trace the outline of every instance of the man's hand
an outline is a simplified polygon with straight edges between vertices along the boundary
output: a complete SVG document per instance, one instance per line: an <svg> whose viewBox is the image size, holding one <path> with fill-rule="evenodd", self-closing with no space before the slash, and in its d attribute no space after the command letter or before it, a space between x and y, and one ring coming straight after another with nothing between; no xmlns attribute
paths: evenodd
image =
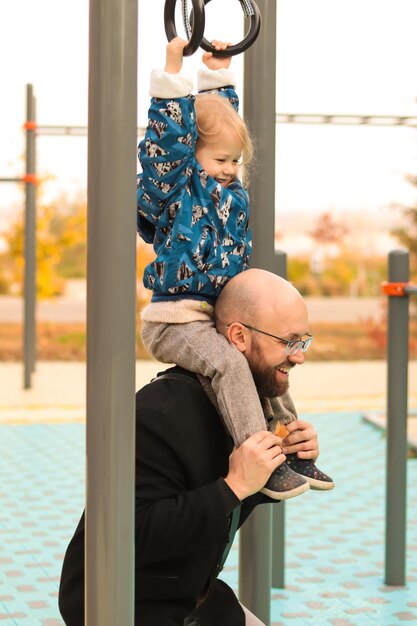
<svg viewBox="0 0 417 626"><path fill-rule="evenodd" d="M231 57L220 57L216 56L211 52L205 52L202 58L203 62L209 69L214 70L225 68L229 68L231 61ZM213 47L217 50L224 50L232 44L214 40L211 43Z"/></svg>
<svg viewBox="0 0 417 626"><path fill-rule="evenodd" d="M282 453L281 446L282 440L271 432L265 431L261 431L249 437L239 448L233 450L229 458L229 472L225 479L225 481L240 500L242 500L260 490L265 484L274 470L285 461L285 457Z"/></svg>
<svg viewBox="0 0 417 626"><path fill-rule="evenodd" d="M166 57L165 72L174 74L177 73L181 70L183 61L183 52L188 43L187 41L178 37L176 37L167 44L166 49Z"/></svg>
<svg viewBox="0 0 417 626"><path fill-rule="evenodd" d="M318 437L312 425L306 421L296 420L285 425L290 434L283 440L283 453L286 454L297 453L297 456L301 459L317 459L319 455Z"/></svg>

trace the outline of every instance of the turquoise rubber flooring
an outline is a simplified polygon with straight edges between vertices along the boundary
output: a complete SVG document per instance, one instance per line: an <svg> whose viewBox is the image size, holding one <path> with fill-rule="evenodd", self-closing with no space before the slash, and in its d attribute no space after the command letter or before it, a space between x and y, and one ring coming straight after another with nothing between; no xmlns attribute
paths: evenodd
<svg viewBox="0 0 417 626"><path fill-rule="evenodd" d="M286 589L272 589L271 626L398 626L417 622L417 459L408 459L407 566L407 587L400 588L384 587L385 438L380 431L363 421L358 413L334 413L323 415L305 415L301 417L312 422L320 434L321 454L319 467L334 477L337 486L331 493L310 491L286 503ZM57 606L57 592L63 554L80 516L84 498L84 425L78 423L0 426L0 626L62 626ZM238 542L235 542L221 577L237 589Z"/></svg>

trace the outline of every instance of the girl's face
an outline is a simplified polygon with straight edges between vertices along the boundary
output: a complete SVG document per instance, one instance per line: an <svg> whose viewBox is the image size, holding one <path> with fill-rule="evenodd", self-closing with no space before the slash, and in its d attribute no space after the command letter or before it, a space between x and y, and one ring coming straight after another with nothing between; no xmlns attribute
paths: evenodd
<svg viewBox="0 0 417 626"><path fill-rule="evenodd" d="M223 187L227 187L232 181L238 177L240 161L243 147L235 132L227 128L210 142L206 142L198 140L196 146L196 159L206 172L210 176L219 182Z"/></svg>

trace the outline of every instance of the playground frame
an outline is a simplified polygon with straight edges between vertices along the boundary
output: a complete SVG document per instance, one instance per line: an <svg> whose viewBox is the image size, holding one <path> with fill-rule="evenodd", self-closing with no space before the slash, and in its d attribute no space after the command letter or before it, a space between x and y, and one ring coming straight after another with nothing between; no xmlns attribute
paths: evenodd
<svg viewBox="0 0 417 626"><path fill-rule="evenodd" d="M25 159L25 172L24 176L8 177L0 177L0 183L17 183L25 185L24 249L24 274L23 297L24 312L23 319L23 388L28 389L32 387L32 376L36 369L36 274L36 228L37 206L36 187L38 183L38 175L36 163L37 145L37 138L41 136L68 137L88 137L88 127L80 125L39 125L36 121L36 100L33 84L26 84L26 122L22 125L26 136ZM137 127L138 137L146 130L142 127Z"/></svg>
<svg viewBox="0 0 417 626"><path fill-rule="evenodd" d="M89 96L87 324L87 457L86 542L86 622L90 626L134 625L134 475L135 379L136 217L135 212L136 162L132 155L136 154L137 68L137 0L90 0L90 73ZM253 213L254 266L276 272L278 265L274 250L275 146L275 93L276 7L274 2L257 0L265 23L256 45L246 53L244 91L245 114L251 131L256 137L262 166L251 187L251 205L262 207L262 219L256 219L256 207ZM283 574L271 570L272 524L283 533L284 507L281 503L272 523L271 506L259 507L241 530L239 599L266 624L270 623L270 582L283 587ZM0 182L26 182L26 196L33 204L27 213L25 285L33 290L35 261L35 134L76 134L62 130L70 127L43 127L26 129L28 138L26 175L34 178L4 179ZM25 385L34 367L34 347L29 342L25 351ZM30 309L24 323L34 325L35 298L24 288ZM34 98L29 85L27 121L35 123ZM282 534L278 544L282 563L284 542ZM282 577L278 585L271 575ZM285 271L281 258L281 274ZM298 123L288 119L285 123Z"/></svg>
<svg viewBox="0 0 417 626"><path fill-rule="evenodd" d="M36 100L32 84L26 84L26 120L23 126L26 136L25 161L25 175L21 176L0 178L0 183L24 183L25 187L24 247L24 274L23 297L24 306L23 339L23 389L29 389L32 385L32 375L36 368L36 212L36 188L38 181L36 169L36 138L40 135L87 135L87 129L82 127L58 126L38 126L36 120Z"/></svg>
<svg viewBox="0 0 417 626"><path fill-rule="evenodd" d="M23 363L24 367L23 378L23 386L25 390L31 387L31 378L35 369L36 355L36 321L35 317L36 303L36 186L37 182L36 173L36 102L32 85L28 84L26 88L26 120L24 126L26 135L25 166L25 175L18 177L0 178L0 182L9 183L25 183L24 251L24 321L23 344Z"/></svg>
<svg viewBox="0 0 417 626"><path fill-rule="evenodd" d="M0 177L0 183L19 183L25 185L25 214L24 279L23 298L24 302L23 343L23 388L28 389L32 387L32 376L36 367L36 208L36 187L38 180L38 176L36 164L37 144L37 138L41 136L70 137L88 137L88 127L80 125L38 125L35 118L36 102L33 85L29 84L26 87L26 120L23 126L26 137L25 160L25 175L13 177ZM281 112L275 114L275 124L363 126L400 127L417 128L417 116L376 115L285 113ZM145 127L137 127L137 137L143 136ZM279 267L275 267L273 271L280 273Z"/></svg>

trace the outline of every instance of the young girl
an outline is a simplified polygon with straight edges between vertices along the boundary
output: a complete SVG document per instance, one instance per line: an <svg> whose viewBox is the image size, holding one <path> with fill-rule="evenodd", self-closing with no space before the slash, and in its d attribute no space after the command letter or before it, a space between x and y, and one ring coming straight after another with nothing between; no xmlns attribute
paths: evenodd
<svg viewBox="0 0 417 626"><path fill-rule="evenodd" d="M210 380L220 413L237 447L249 436L267 428L265 417L246 358L221 335L216 332L213 320L214 304L222 288L236 274L248 268L251 249L251 234L248 226L249 210L248 194L238 177L252 158L253 148L247 127L237 113L238 97L234 90L234 77L229 68L231 57L217 57L205 52L202 59L207 68L199 72L199 95L191 96L192 80L182 71L183 49L188 42L176 37L168 44L165 71L153 70L151 77L149 121L145 138L138 147L143 173L138 176L138 230L144 240L153 243L157 257L144 272L144 285L153 291L152 302L142 311L142 338L147 349L155 358L166 363L175 363ZM274 471L262 491L272 498L279 500L291 498L307 490L311 481L298 464L296 473L285 463ZM315 479L320 488L332 488L333 482L310 463L314 467ZM284 422L296 419L296 415L283 409ZM227 44L212 42L216 49L225 49Z"/></svg>

